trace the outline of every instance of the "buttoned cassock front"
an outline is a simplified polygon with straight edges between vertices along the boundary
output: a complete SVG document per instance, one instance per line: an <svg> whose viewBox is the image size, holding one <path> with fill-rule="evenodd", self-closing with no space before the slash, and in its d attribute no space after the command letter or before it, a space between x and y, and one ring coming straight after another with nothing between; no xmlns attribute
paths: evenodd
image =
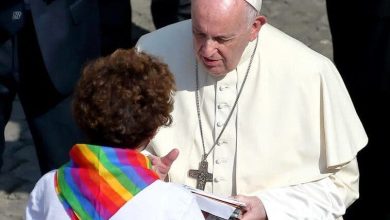
<svg viewBox="0 0 390 220"><path fill-rule="evenodd" d="M367 137L340 76L331 61L266 23L260 30L258 45L245 86L232 117L219 142L209 157L209 170L214 174L214 182L206 184L205 190L224 195L238 194L251 195L258 195L269 190L295 186L327 179L332 181L337 188L338 195L347 207L358 197L358 170L355 157L358 151L366 145ZM192 44L191 21L184 21L153 32L142 37L137 44L138 49L157 56L167 63L175 76L177 87L173 117L173 124L167 128L161 128L151 144L156 155L164 155L174 148L180 148L180 155L172 166L169 174L172 181L195 186L197 180L187 177L188 169L197 169L203 153L195 97L196 86L195 57ZM210 149L231 109L246 72L252 52L257 40L249 43L237 68L221 78L211 77L200 64L199 71L201 115L205 140L206 152Z"/></svg>

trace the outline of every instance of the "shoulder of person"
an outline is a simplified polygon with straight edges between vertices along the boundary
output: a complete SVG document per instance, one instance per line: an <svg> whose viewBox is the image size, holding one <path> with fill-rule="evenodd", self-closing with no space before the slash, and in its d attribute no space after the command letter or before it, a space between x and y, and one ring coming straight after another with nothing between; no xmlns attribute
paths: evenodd
<svg viewBox="0 0 390 220"><path fill-rule="evenodd" d="M187 43L187 41L192 42L191 20L187 20L172 24L144 35L138 40L136 46L139 50L146 51L154 50L164 48L168 48L172 49L172 47L178 47L181 42Z"/></svg>
<svg viewBox="0 0 390 220"><path fill-rule="evenodd" d="M54 180L56 172L56 170L52 170L44 175L38 180L30 194L29 199L28 206L39 204L39 206L43 204L42 202L44 202L46 197L50 197L54 190L55 193L55 191Z"/></svg>
<svg viewBox="0 0 390 220"><path fill-rule="evenodd" d="M167 183L160 180L157 180L137 194L134 198L121 207L112 219L123 219L131 213L138 211L137 215L135 219L162 219L181 220L186 219L197 220L202 218L192 217L187 217L183 218L186 214L200 212L200 210L196 203L195 199L192 194L179 186L171 183ZM148 211L152 209L152 213Z"/></svg>
<svg viewBox="0 0 390 220"><path fill-rule="evenodd" d="M161 191L162 192L169 196L175 195L178 198L174 198L179 200L183 199L183 201L188 201L188 199L192 199L194 198L191 192L190 192L182 186L183 185L167 182L160 181L155 183L158 184Z"/></svg>
<svg viewBox="0 0 390 220"><path fill-rule="evenodd" d="M197 220L204 219L201 213L200 209L198 205L195 197L190 191L186 189L180 184L170 183L159 181L159 192L162 193L157 202L157 207L162 207L167 204L170 204L171 207L174 207L175 212L169 215L170 219L191 220ZM172 209L170 208L163 208L162 213Z"/></svg>
<svg viewBox="0 0 390 220"><path fill-rule="evenodd" d="M278 66L282 63L284 68L293 69L297 70L302 68L306 70L320 70L323 66L327 66L331 62L330 59L312 49L300 41L278 29L269 24L265 24L262 28L259 35L259 43L261 52L260 56L264 60L271 65Z"/></svg>
<svg viewBox="0 0 390 220"><path fill-rule="evenodd" d="M305 56L316 56L323 57L319 53L310 48L302 42L270 24L265 24L261 29L259 35L259 41L262 48L276 52L284 53L286 55L293 56L298 59L300 57L296 55Z"/></svg>
<svg viewBox="0 0 390 220"><path fill-rule="evenodd" d="M42 176L35 185L34 190L47 190L49 186L50 187L54 187L54 180L57 170L52 170Z"/></svg>

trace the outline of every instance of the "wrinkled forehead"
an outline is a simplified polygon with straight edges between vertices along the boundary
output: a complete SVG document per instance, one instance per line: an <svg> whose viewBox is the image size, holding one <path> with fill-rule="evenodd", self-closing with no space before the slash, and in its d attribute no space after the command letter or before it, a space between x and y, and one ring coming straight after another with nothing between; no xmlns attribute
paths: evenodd
<svg viewBox="0 0 390 220"><path fill-rule="evenodd" d="M228 35L233 35L242 30L246 29L247 17L245 14L246 3L242 0L196 0L198 4L192 6L195 8L192 12L192 26L193 30L199 32L207 34L211 36ZM239 5L236 3L242 3Z"/></svg>

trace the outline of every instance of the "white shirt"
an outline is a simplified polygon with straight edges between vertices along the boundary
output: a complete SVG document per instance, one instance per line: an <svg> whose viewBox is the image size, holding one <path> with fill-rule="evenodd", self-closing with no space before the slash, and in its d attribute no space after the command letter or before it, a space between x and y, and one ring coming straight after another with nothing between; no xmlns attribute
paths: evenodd
<svg viewBox="0 0 390 220"><path fill-rule="evenodd" d="M181 187L171 183L167 183L157 180L140 192L117 211L110 219L115 220L131 219L150 220L160 220L164 219L171 220L200 220L204 219L202 214L192 194ZM68 220L70 219L58 197L54 185L55 171L51 171L42 177L37 183L30 195L26 210L26 220Z"/></svg>

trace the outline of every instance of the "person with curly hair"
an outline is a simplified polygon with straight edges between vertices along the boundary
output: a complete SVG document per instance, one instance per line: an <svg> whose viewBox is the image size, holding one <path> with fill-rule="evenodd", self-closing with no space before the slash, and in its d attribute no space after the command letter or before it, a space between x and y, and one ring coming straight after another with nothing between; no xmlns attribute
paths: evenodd
<svg viewBox="0 0 390 220"><path fill-rule="evenodd" d="M48 173L39 180L30 196L26 211L26 219L179 219L198 220L204 218L193 196L183 188L159 180L159 176L152 168L150 159L139 152L144 149L159 127L168 126L173 122L170 114L173 109L173 101L172 96L175 90L175 81L167 65L156 58L141 52L119 49L109 56L96 59L84 67L81 78L76 87L73 102L73 111L76 122L87 135L89 144L76 144L70 151L70 161L58 169Z"/></svg>

